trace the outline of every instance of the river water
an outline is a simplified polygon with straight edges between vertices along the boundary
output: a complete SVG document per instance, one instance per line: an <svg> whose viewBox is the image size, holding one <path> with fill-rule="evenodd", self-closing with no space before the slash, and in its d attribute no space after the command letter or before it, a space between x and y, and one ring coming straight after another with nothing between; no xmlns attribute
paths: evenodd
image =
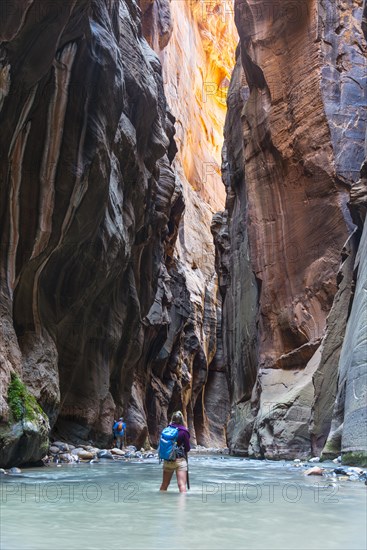
<svg viewBox="0 0 367 550"><path fill-rule="evenodd" d="M259 461L223 456L196 456L190 457L190 490L187 495L179 495L174 477L167 493L160 493L161 469L156 458L139 462L122 462L53 466L35 469L24 469L19 476L2 476L1 483L0 550L13 550L147 549L191 549L306 550L357 550L366 548L366 486L360 481L336 481L304 476L303 470L288 462Z"/></svg>

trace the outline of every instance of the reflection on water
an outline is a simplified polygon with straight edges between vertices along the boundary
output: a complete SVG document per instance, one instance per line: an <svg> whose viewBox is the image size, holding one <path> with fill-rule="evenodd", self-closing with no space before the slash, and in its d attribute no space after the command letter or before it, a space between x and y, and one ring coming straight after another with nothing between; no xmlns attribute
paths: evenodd
<svg viewBox="0 0 367 550"><path fill-rule="evenodd" d="M190 460L190 477L191 489L188 494L179 494L174 477L167 493L160 493L161 467L156 460L142 462L70 465L24 470L22 476L2 477L1 484L0 548L4 550L53 549L131 549L192 548L213 550L230 548L254 550L267 549L357 550L366 548L366 487L364 483L304 476L302 470L287 462L259 461L228 457L193 456Z"/></svg>

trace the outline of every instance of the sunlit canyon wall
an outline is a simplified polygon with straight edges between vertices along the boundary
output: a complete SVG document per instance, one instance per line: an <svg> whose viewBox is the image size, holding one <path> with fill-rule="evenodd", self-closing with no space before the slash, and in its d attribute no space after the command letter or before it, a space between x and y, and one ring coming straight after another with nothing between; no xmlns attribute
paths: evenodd
<svg viewBox="0 0 367 550"><path fill-rule="evenodd" d="M235 47L239 39L234 24L232 1L230 10L224 11L221 1L213 2L156 0L141 3L143 15L142 24L146 39L159 56L162 64L164 89L169 107L175 118L175 140L178 150L172 165L175 172L176 182L184 197L185 209L179 225L174 257L169 272L173 280L173 298L167 339L152 366L150 383L147 392L140 389L147 384L145 371L134 386L132 411L137 408L135 396L145 395L149 431L154 442L158 439L159 430L167 423L167 414L178 408L186 410L192 441L208 446L226 446L225 430L229 411L227 367L222 357L221 330L221 303L214 264L215 252L210 228L213 212L224 206L225 192L221 177L221 154L226 108L226 96L235 57Z"/></svg>

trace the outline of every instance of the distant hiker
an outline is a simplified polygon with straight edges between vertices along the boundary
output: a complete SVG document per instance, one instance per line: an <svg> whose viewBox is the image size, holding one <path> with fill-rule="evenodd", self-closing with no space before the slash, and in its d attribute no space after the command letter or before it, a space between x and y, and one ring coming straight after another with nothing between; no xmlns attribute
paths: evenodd
<svg viewBox="0 0 367 550"><path fill-rule="evenodd" d="M160 491L166 491L172 478L173 473L176 472L177 483L180 493L186 493L186 483L189 489L188 478L188 453L190 450L190 434L188 430L184 425L184 421L183 414L179 411L172 414L171 423L162 432L158 450L160 460L164 460L163 469L163 478Z"/></svg>
<svg viewBox="0 0 367 550"><path fill-rule="evenodd" d="M114 444L116 444L117 448L122 449L124 445L124 439L126 428L126 424L123 420L123 417L121 417L116 421L115 419L113 426Z"/></svg>

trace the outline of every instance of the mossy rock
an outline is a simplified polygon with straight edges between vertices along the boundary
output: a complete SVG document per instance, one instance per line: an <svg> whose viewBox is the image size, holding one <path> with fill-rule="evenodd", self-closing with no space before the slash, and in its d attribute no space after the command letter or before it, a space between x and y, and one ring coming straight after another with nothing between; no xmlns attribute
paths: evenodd
<svg viewBox="0 0 367 550"><path fill-rule="evenodd" d="M47 418L34 396L29 393L26 387L16 374L12 374L10 383L8 389L8 404L14 421L17 422L21 420L27 420L32 421L37 420L39 414L40 415Z"/></svg>
<svg viewBox="0 0 367 550"><path fill-rule="evenodd" d="M336 458L341 455L341 447L342 431L343 425L341 424L334 432L330 434L322 451L321 456L321 461L332 460Z"/></svg>
<svg viewBox="0 0 367 550"><path fill-rule="evenodd" d="M341 453L340 449L327 449L325 447L321 454L320 458L320 462L328 461L336 459L337 457L341 455Z"/></svg>
<svg viewBox="0 0 367 550"><path fill-rule="evenodd" d="M354 451L352 452L343 453L342 456L342 464L348 465L352 466L367 467L367 452L363 451Z"/></svg>
<svg viewBox="0 0 367 550"><path fill-rule="evenodd" d="M34 396L30 394L23 382L16 375L12 375L8 390L8 402L10 413L9 418L9 422L0 425L0 467L7 468L29 462L36 462L46 454L49 444L49 439L48 437L50 429L48 418L38 403Z"/></svg>

